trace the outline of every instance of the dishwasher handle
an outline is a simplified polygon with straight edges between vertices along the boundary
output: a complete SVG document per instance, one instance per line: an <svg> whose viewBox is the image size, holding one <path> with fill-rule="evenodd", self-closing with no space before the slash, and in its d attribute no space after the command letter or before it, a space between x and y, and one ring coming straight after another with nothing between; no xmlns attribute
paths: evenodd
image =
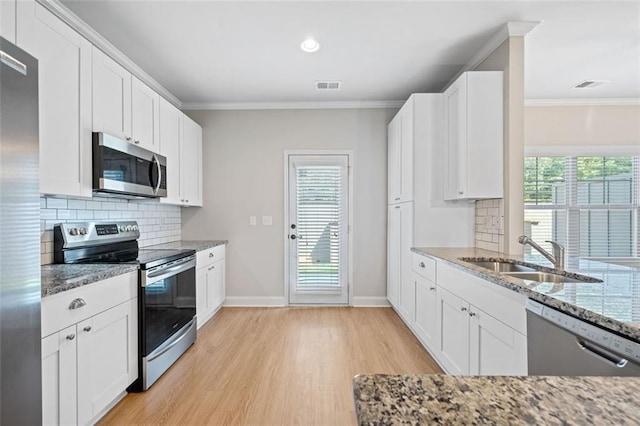
<svg viewBox="0 0 640 426"><path fill-rule="evenodd" d="M616 367L623 368L627 365L628 361L627 359L618 357L584 340L580 339L576 339L577 344L580 348L589 352L611 363Z"/></svg>

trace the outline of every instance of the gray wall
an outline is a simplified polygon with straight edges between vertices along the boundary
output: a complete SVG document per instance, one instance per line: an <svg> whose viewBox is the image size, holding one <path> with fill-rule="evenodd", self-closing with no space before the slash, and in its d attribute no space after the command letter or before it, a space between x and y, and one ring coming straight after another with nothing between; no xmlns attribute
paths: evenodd
<svg viewBox="0 0 640 426"><path fill-rule="evenodd" d="M203 127L203 156L204 204L202 208L183 209L182 217L182 239L228 239L230 243L227 249L227 296L229 304L278 304L284 302L284 150L316 150L320 149L353 150L354 260L354 303L359 304L385 303L386 287L386 241L387 125L397 109L323 109L318 110L250 110L228 111L187 111L189 115ZM273 216L273 226L262 226L261 216ZM249 216L258 216L258 226L249 226Z"/></svg>

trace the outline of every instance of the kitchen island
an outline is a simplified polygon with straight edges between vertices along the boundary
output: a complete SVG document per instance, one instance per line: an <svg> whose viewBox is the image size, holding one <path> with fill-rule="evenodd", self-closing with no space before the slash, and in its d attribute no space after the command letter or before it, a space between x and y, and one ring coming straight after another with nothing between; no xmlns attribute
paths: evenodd
<svg viewBox="0 0 640 426"><path fill-rule="evenodd" d="M640 379L615 377L557 377L543 376L517 377L466 377L435 375L359 375L353 378L353 389L358 425L401 424L589 424L605 425L640 424L640 401L636 398L640 391Z"/></svg>

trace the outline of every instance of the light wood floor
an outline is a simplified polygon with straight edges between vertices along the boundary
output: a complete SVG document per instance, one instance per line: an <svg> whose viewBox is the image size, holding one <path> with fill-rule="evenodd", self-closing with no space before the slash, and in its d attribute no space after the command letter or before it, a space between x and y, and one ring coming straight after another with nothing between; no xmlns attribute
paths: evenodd
<svg viewBox="0 0 640 426"><path fill-rule="evenodd" d="M342 425L355 424L351 379L356 374L386 373L395 374L424 373L441 373L439 368L391 308L223 308L211 321L201 328L196 342L149 391L139 394L130 394L105 416L101 424L211 424L280 425Z"/></svg>

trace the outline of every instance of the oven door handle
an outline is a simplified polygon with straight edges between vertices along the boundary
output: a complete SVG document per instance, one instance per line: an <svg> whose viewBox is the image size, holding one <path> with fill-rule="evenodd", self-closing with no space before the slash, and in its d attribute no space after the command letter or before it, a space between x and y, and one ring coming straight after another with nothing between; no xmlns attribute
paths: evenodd
<svg viewBox="0 0 640 426"><path fill-rule="evenodd" d="M175 346L188 335L191 329L196 326L196 322L192 320L192 324L182 333L182 335L165 347L160 350L160 352L152 354L152 355L146 358L146 362L150 362L159 357L168 351Z"/></svg>
<svg viewBox="0 0 640 426"><path fill-rule="evenodd" d="M160 281L171 276L176 275L180 273L196 266L195 258L193 258L187 262L164 269L146 274L144 282L142 283L142 287L146 287L146 286L155 282Z"/></svg>

